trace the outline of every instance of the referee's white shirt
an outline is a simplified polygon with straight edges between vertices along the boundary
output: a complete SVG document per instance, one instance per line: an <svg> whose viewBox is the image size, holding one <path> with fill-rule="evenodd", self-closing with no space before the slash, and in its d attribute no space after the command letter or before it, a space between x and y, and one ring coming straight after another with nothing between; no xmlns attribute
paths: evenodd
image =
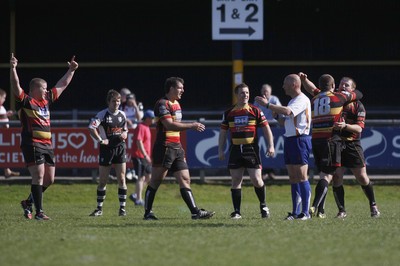
<svg viewBox="0 0 400 266"><path fill-rule="evenodd" d="M284 137L290 137L304 135L309 135L310 131L311 123L311 104L309 99L303 92L297 96L289 101L287 107L291 109L292 113L291 115L285 117L285 122L284 124L285 128L285 132Z"/></svg>

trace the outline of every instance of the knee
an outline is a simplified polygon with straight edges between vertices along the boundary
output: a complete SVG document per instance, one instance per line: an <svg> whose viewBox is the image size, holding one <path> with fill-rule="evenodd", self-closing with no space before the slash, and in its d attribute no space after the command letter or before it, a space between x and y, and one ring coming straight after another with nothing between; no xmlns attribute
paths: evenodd
<svg viewBox="0 0 400 266"><path fill-rule="evenodd" d="M255 187L260 188L264 186L264 183L262 179L257 179L254 185Z"/></svg>
<svg viewBox="0 0 400 266"><path fill-rule="evenodd" d="M150 179L149 184L149 186L155 189L156 189L161 185L162 181L163 180L156 179L152 179L154 178Z"/></svg>
<svg viewBox="0 0 400 266"><path fill-rule="evenodd" d="M106 187L107 183L106 181L100 180L98 185L98 189L102 190Z"/></svg>
<svg viewBox="0 0 400 266"><path fill-rule="evenodd" d="M359 176L357 179L360 184L364 186L367 186L370 182L369 178L367 177L369 176L365 176L361 175L363 176Z"/></svg>
<svg viewBox="0 0 400 266"><path fill-rule="evenodd" d="M180 178L182 183L187 187L188 186L190 186L191 182L191 181L190 177L186 176L183 176Z"/></svg>
<svg viewBox="0 0 400 266"><path fill-rule="evenodd" d="M43 181L43 185L47 187L53 184L54 182L54 178L44 178Z"/></svg>

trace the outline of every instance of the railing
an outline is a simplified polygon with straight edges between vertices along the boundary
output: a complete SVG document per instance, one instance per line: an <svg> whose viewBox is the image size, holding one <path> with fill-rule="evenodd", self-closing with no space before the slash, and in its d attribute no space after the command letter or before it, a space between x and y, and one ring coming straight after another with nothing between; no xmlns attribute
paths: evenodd
<svg viewBox="0 0 400 266"><path fill-rule="evenodd" d="M80 126L85 125L89 123L89 119L93 117L98 111L73 109L71 110L64 110L60 111L56 110L51 111L51 121L53 126L61 126L65 125ZM368 108L366 124L371 125L398 125L400 120L400 110L386 110L383 108ZM210 125L220 124L224 110L184 110L184 117L186 121L201 121ZM19 126L19 120L12 120L8 123L11 126ZM5 124L4 122L0 122L0 125ZM273 125L277 123L272 122Z"/></svg>
<svg viewBox="0 0 400 266"><path fill-rule="evenodd" d="M54 143L58 158L59 172L76 171L71 174L78 177L78 167L80 174L89 169L97 169L97 164L93 159L98 153L96 144L91 140L87 127L89 123L89 119L52 119ZM390 174L399 173L400 143L400 119L371 119L366 121L366 125L361 142L365 146L364 150L369 173ZM226 163L219 161L216 152L218 144L217 136L221 119L197 119L206 125L206 130L200 134L191 131L183 132L185 144L190 145L187 150L188 160L193 171L200 171L200 176L206 171L212 175L220 175L220 171L226 173ZM0 163L5 163L13 167L22 167L22 156L19 146L20 123L17 119L8 122L10 129L0 128ZM284 128L279 126L275 123L271 123L274 136L276 155L272 158L262 158L263 164L280 171L285 171L283 156L283 141ZM266 149L265 139L260 138L259 142L262 152ZM133 143L129 137L128 146ZM312 171L312 162L309 167ZM153 134L156 128L152 128ZM5 123L1 121L0 126Z"/></svg>
<svg viewBox="0 0 400 266"><path fill-rule="evenodd" d="M51 125L55 127L67 126L74 127L86 127L89 123L88 119L82 120L84 119L54 119L56 120L51 119ZM364 123L368 126L400 126L400 119L367 119ZM183 120L184 122L193 121L198 121L205 124L207 126L217 126L221 124L221 120L213 119L205 119L201 117L200 119L187 120ZM9 124L10 127L18 127L21 125L19 120L11 120L8 122L0 122L0 128L5 124ZM272 121L268 123L272 126L279 126L278 122Z"/></svg>

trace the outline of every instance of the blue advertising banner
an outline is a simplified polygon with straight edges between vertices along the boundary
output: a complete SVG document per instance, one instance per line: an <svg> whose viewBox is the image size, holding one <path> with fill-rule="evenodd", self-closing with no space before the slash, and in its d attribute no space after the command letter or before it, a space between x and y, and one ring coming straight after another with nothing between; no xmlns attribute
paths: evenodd
<svg viewBox="0 0 400 266"><path fill-rule="evenodd" d="M361 142L364 149L366 163L369 169L400 169L400 131L398 127L370 127L364 129ZM204 132L186 131L187 139L187 148L186 150L189 167L194 168L225 168L227 165L227 160L221 162L218 158L218 147L219 127L207 128ZM262 137L259 138L259 143L262 161L264 168L274 168L281 169L285 168L283 154L284 136L283 138L284 129L280 127L273 127L272 130L274 136L275 152L275 156L271 158L264 155L266 152L266 140ZM314 160L311 158L309 167L314 167ZM226 145L225 153L227 158L228 152L228 145ZM260 130L259 136L263 136Z"/></svg>
<svg viewBox="0 0 400 266"><path fill-rule="evenodd" d="M364 149L364 153L367 167L371 169L400 169L400 127L371 127L363 130L363 133L361 141L362 146Z"/></svg>

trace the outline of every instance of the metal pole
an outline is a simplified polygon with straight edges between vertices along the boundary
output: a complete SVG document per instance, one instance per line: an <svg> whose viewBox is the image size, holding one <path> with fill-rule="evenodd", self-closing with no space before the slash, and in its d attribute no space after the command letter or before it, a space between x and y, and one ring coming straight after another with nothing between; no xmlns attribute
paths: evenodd
<svg viewBox="0 0 400 266"><path fill-rule="evenodd" d="M232 98L232 104L236 104L236 97L234 92L234 88L239 84L243 82L243 61L242 42L240 41L232 41L232 50L233 70L233 77Z"/></svg>
<svg viewBox="0 0 400 266"><path fill-rule="evenodd" d="M10 58L11 53L14 53L15 55L16 49L16 21L15 23L16 18L15 9L16 9L15 4L16 0L9 0L10 16L10 50L8 59L9 58ZM10 108L11 110L15 110L15 98L14 93L9 93L10 104ZM10 90L11 88L11 83L10 85Z"/></svg>

